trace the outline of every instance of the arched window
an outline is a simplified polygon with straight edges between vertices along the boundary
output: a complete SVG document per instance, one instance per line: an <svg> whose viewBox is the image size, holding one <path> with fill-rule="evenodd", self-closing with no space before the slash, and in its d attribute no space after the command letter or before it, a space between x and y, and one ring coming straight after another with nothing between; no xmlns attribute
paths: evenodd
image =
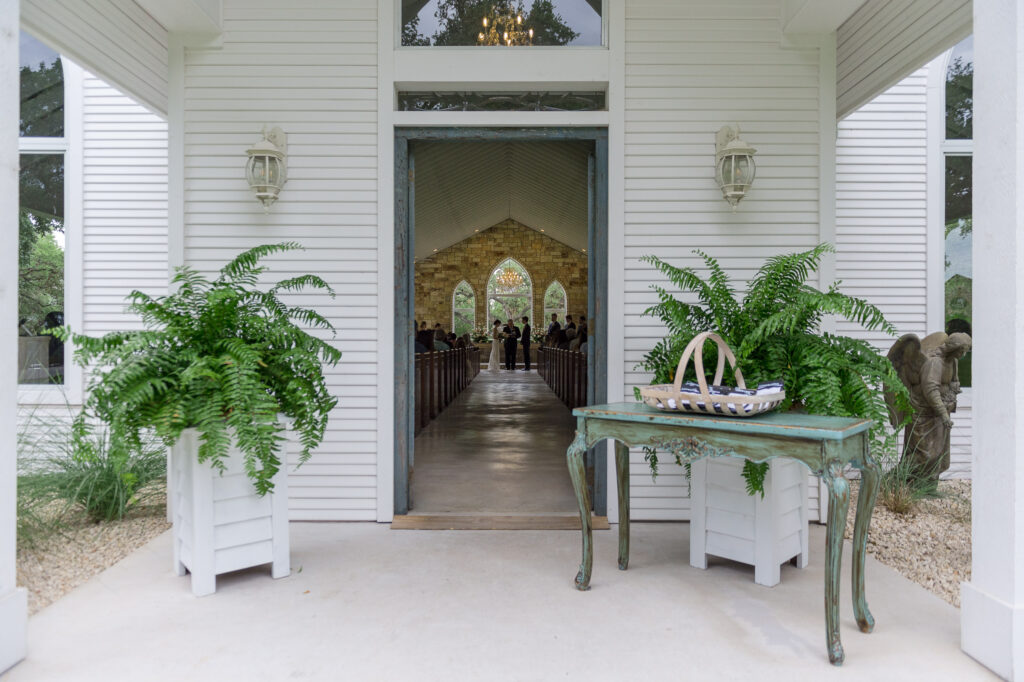
<svg viewBox="0 0 1024 682"><path fill-rule="evenodd" d="M944 207L943 232L944 239L943 310L943 321L946 333L963 332L972 334L972 196L973 116L973 37L968 37L951 50L946 67L944 92L945 132L942 142L942 154L944 165ZM959 379L963 387L971 386L971 357L969 352L959 363Z"/></svg>
<svg viewBox="0 0 1024 682"><path fill-rule="evenodd" d="M452 329L456 335L460 336L465 333L473 333L475 326L475 295L471 286L464 279L455 288L453 293L452 314Z"/></svg>
<svg viewBox="0 0 1024 682"><path fill-rule="evenodd" d="M552 313L557 314L559 323L564 326L567 309L567 295L564 286L555 279L548 287L545 293L544 300L544 323L547 324Z"/></svg>
<svg viewBox="0 0 1024 682"><path fill-rule="evenodd" d="M65 199L66 195L65 160L70 144L65 131L65 65L58 53L23 31L20 35L20 110L19 133L20 150L19 271L19 384L64 384L64 345L51 334L52 330L65 324Z"/></svg>
<svg viewBox="0 0 1024 682"><path fill-rule="evenodd" d="M508 258L499 264L492 272L487 284L487 308L488 314L487 327L497 318L503 322L510 320L517 321L523 316L530 316L532 309L532 282L526 269L514 259Z"/></svg>

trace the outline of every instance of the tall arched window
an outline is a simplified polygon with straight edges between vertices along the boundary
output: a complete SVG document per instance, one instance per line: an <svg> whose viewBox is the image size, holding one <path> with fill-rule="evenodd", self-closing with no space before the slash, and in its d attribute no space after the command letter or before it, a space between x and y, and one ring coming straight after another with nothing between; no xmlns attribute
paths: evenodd
<svg viewBox="0 0 1024 682"><path fill-rule="evenodd" d="M453 293L452 314L452 329L456 335L460 336L465 333L472 333L475 327L475 295L471 286L463 279L455 288Z"/></svg>
<svg viewBox="0 0 1024 682"><path fill-rule="evenodd" d="M943 313L944 331L972 333L972 218L973 92L973 37L968 37L951 50L945 72L944 103L945 132L942 144L945 183L943 232L944 236ZM969 352L959 363L959 379L963 387L971 386L971 358Z"/></svg>
<svg viewBox="0 0 1024 682"><path fill-rule="evenodd" d="M23 31L20 35L20 110L19 133L20 160L19 187L19 352L19 384L64 384L64 345L52 335L52 330L65 324L65 281L65 201L66 193L65 160L69 147L65 126L65 65L58 53Z"/></svg>
<svg viewBox="0 0 1024 682"><path fill-rule="evenodd" d="M492 272L487 284L487 294L488 327L496 318L504 322L510 320L517 321L523 316L530 316L532 308L532 282L526 269L514 259L508 258L499 264Z"/></svg>
<svg viewBox="0 0 1024 682"><path fill-rule="evenodd" d="M545 325L549 319L552 313L556 313L560 324L564 325L567 311L567 295L564 286L555 279L548 287L545 293L544 300L544 319Z"/></svg>

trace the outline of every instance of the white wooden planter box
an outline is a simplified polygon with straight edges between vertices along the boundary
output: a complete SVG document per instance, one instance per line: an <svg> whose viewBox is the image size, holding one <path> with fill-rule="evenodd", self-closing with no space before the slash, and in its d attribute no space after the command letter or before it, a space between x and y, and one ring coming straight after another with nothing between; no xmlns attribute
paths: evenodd
<svg viewBox="0 0 1024 682"><path fill-rule="evenodd" d="M765 496L747 494L745 481L741 474L744 460L736 457L716 457L694 461L691 466L690 564L706 570L708 554L755 566L755 582L769 587L780 583L780 564L795 558L797 568L806 567L808 559L808 529L809 513L807 497L808 469L797 461L779 458L770 460L769 471L764 482Z"/></svg>
<svg viewBox="0 0 1024 682"><path fill-rule="evenodd" d="M282 466L274 478L274 492L259 498L244 471L242 454L233 445L225 462L227 468L223 475L208 464L197 462L198 431L187 429L170 452L169 506L173 517L174 564L177 575L191 572L192 591L195 596L206 596L216 591L216 575L271 562L273 579L290 575L286 467Z"/></svg>

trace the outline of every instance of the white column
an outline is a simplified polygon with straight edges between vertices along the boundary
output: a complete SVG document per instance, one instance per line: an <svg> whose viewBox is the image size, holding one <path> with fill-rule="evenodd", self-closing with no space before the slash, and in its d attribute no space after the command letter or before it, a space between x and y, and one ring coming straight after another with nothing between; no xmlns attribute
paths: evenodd
<svg viewBox="0 0 1024 682"><path fill-rule="evenodd" d="M25 590L16 588L16 421L17 397L17 299L18 272L17 251L18 219L18 187L19 63L19 0L0 0L0 674L25 657L26 644L27 598Z"/></svg>
<svg viewBox="0 0 1024 682"><path fill-rule="evenodd" d="M1024 0L981 0L974 2L974 193L973 210L974 392L972 537L973 541L972 579L962 586L962 646L964 651L1006 679L1024 679L1024 53Z"/></svg>

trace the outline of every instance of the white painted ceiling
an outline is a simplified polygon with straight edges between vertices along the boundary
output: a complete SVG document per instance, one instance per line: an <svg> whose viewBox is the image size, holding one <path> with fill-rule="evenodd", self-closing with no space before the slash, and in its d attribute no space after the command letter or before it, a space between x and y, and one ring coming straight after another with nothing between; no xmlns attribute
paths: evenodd
<svg viewBox="0 0 1024 682"><path fill-rule="evenodd" d="M416 142L412 145L415 167L414 220L416 258L428 257L436 250L444 249L509 218L580 251L587 247L587 162L591 143L572 141L526 142Z"/></svg>

